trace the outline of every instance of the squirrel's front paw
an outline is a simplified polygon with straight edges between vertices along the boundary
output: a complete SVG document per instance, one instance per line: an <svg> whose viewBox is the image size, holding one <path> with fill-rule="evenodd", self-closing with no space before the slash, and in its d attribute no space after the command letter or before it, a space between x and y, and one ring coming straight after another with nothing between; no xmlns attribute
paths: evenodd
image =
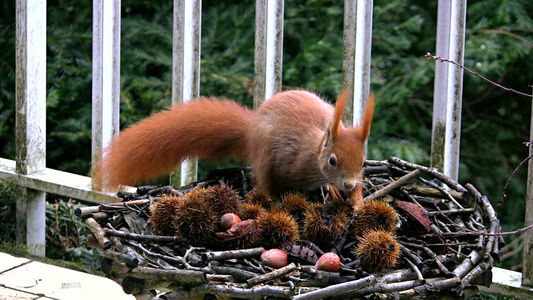
<svg viewBox="0 0 533 300"><path fill-rule="evenodd" d="M343 196L340 190L335 186L331 184L326 184L328 185L325 185L326 190L329 192L330 196L334 199L343 199Z"/></svg>

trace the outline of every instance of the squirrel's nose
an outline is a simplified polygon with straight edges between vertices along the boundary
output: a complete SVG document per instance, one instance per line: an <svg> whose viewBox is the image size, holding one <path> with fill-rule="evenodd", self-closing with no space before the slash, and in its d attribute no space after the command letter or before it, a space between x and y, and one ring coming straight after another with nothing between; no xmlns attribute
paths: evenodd
<svg viewBox="0 0 533 300"><path fill-rule="evenodd" d="M353 189L355 186L355 182L344 182L344 189L345 191L349 191L353 190Z"/></svg>

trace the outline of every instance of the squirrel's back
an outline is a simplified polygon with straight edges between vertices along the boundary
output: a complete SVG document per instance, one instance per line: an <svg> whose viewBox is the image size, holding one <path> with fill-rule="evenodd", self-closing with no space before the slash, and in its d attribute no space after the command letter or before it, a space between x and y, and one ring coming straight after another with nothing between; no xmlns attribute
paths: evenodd
<svg viewBox="0 0 533 300"><path fill-rule="evenodd" d="M318 153L323 136L332 118L334 107L320 98L316 94L301 90L292 90L279 93L262 104L257 111L258 116L253 122L249 132L248 145L250 152L250 163L259 187L271 191L275 194L282 193L295 188L312 187L324 184L327 179L323 177L318 165Z"/></svg>

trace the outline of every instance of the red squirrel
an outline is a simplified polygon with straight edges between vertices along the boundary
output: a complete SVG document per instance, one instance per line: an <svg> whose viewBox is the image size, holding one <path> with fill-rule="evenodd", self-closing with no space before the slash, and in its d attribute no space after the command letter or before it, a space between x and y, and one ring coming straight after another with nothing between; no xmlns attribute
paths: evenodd
<svg viewBox="0 0 533 300"><path fill-rule="evenodd" d="M348 96L347 90L339 94L335 108L315 94L301 90L290 90L276 94L254 111L229 100L212 98L200 98L194 101L176 104L168 110L157 113L127 128L104 149L92 172L93 181L96 188L110 190L121 184L133 185L170 173L186 158L196 158L214 160L232 157L246 160L250 165L256 185L259 189L272 195L280 195L288 191L301 188L315 188L326 185L332 188L335 195L341 190L347 193L352 200L355 209L362 203L362 188L360 183L364 161L364 144L369 135L374 107L374 96L370 95L359 126L346 128L341 121Z"/></svg>

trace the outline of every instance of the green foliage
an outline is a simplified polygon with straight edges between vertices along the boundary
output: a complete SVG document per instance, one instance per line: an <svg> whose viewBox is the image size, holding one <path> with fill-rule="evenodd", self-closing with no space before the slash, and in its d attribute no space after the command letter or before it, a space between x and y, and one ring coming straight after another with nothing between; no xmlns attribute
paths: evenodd
<svg viewBox="0 0 533 300"><path fill-rule="evenodd" d="M423 58L426 52L435 53L437 1L395 0L375 0L374 4L371 72L372 88L376 95L376 112L369 144L369 158L381 159L394 155L422 164L429 164L431 136L433 87L435 62ZM47 85L47 166L86 175L90 169L92 7L90 2L66 0L52 0L48 2ZM465 72L461 141L460 181L473 183L495 203L501 194L505 181L518 162L527 156L528 149L521 144L529 139L530 99L501 90ZM170 105L172 53L172 2L122 0L121 71L121 127L126 126ZM533 2L520 0L481 0L468 2L465 65L506 86L526 92L530 92L533 45ZM342 60L343 0L294 0L285 4L283 87L311 89L329 99L333 99L341 88ZM205 0L202 6L201 94L229 97L250 105L253 80L255 1L247 0L238 2ZM4 50L0 55L0 145L0 157L14 158L15 2L5 0L0 6L0 43ZM506 203L498 212L503 224L509 228L522 227L526 168L522 168L515 176L508 189Z"/></svg>
<svg viewBox="0 0 533 300"><path fill-rule="evenodd" d="M83 263L82 265L91 270L100 270L100 256L97 249L88 250L85 245L86 237L89 232L82 219L76 216L74 212L76 208L83 206L72 200L65 201L57 199L55 203L47 203L46 208L46 254L48 258L59 259Z"/></svg>
<svg viewBox="0 0 533 300"><path fill-rule="evenodd" d="M45 230L46 238L46 257L52 259L60 259L77 263L76 268L93 273L100 270L100 255L96 249L86 250L86 237L89 232L82 219L76 216L74 212L76 208L83 206L72 200L57 200L53 203L46 202L46 226ZM15 231L16 221L16 185L0 180L0 221L0 250L4 250L16 255L25 256L29 256L27 249L23 246L16 243Z"/></svg>
<svg viewBox="0 0 533 300"><path fill-rule="evenodd" d="M0 243L4 243L11 242L15 240L16 208L16 204L15 187L13 184L0 180L0 220L3 220L0 223Z"/></svg>

